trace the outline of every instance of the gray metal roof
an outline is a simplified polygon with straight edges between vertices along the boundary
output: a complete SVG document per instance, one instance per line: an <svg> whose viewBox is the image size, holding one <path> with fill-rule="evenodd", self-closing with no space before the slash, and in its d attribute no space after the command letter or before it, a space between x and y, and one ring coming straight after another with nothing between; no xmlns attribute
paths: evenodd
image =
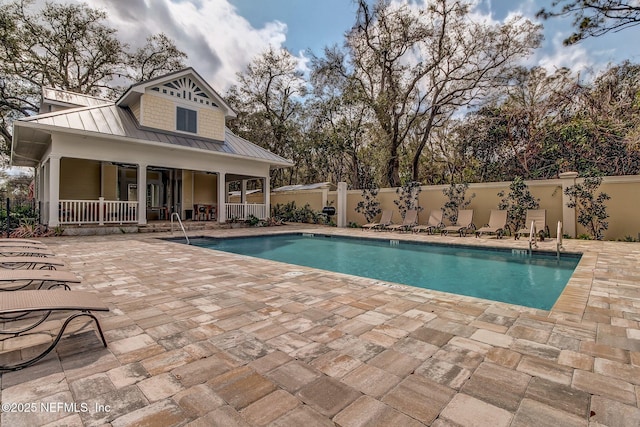
<svg viewBox="0 0 640 427"><path fill-rule="evenodd" d="M140 126L129 109L119 107L112 103L111 104L76 108L38 115L18 120L14 124L14 149L30 142L20 140L20 128L25 127L32 129L36 128L43 132L55 130L99 134L102 138L119 137L141 141L148 141L195 149L240 156L271 163L273 167L292 166L292 162L232 133L229 129L225 129L225 141L220 141L153 129ZM27 147L22 146L22 150L27 151Z"/></svg>
<svg viewBox="0 0 640 427"><path fill-rule="evenodd" d="M47 87L43 87L42 92L43 104L52 103L61 104L71 106L93 106L111 104L112 102L107 100L88 95Z"/></svg>

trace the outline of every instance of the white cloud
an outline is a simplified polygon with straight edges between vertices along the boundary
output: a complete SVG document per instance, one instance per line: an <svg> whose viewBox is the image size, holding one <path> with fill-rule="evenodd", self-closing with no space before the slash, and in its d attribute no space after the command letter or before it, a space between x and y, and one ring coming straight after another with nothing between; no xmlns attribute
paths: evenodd
<svg viewBox="0 0 640 427"><path fill-rule="evenodd" d="M186 64L193 67L219 92L224 93L236 80L236 73L242 71L254 56L267 49L270 45L278 48L283 46L286 40L287 24L277 21L268 22L261 28L255 28L226 0L202 0L198 1L144 0L94 0L90 6L108 11L108 24L118 30L118 38L128 43L133 47L141 46L148 36L161 32L166 33L187 56Z"/></svg>

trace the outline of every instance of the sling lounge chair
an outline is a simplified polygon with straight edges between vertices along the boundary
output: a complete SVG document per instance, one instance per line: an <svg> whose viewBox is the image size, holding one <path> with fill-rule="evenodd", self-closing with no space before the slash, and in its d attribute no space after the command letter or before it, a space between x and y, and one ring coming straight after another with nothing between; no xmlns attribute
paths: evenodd
<svg viewBox="0 0 640 427"><path fill-rule="evenodd" d="M39 244L43 244L41 241L29 239L15 238L0 238L0 243L6 243L4 242L15 243L29 243L37 245Z"/></svg>
<svg viewBox="0 0 640 427"><path fill-rule="evenodd" d="M53 257L42 257L18 256L12 257L8 256L4 257L0 257L0 269L31 269L52 270L56 270L65 266L64 261Z"/></svg>
<svg viewBox="0 0 640 427"><path fill-rule="evenodd" d="M549 234L549 230L546 221L546 209L537 209L533 210L527 210L524 228L521 229L515 233L515 238L518 239L521 235L525 235L529 236L531 231L531 223L535 221L535 228L540 236L541 238Z"/></svg>
<svg viewBox="0 0 640 427"><path fill-rule="evenodd" d="M5 335L17 337L35 328L44 322L53 312L71 312L64 322L49 347L37 355L27 360L14 363L0 365L0 370L6 371L22 369L35 363L42 359L56 347L69 323L77 317L88 317L95 321L96 327L103 345L108 346L98 319L92 312L97 311L109 311L108 307L102 303L96 295L90 292L55 290L28 290L4 293L0 299L0 317L6 318L11 316L21 319L14 329L9 329L13 322L5 322L0 329L0 335ZM24 318L25 314L36 317Z"/></svg>
<svg viewBox="0 0 640 427"><path fill-rule="evenodd" d="M462 237L466 236L467 231L475 230L475 226L473 223L473 210L459 210L458 213L457 219L455 224L445 227L441 230L441 234L447 234L450 232L456 232Z"/></svg>
<svg viewBox="0 0 640 427"><path fill-rule="evenodd" d="M491 210L489 222L486 226L480 228L475 232L476 237L480 237L483 233L496 234L497 238L502 238L506 229L508 228L507 224L507 220L508 210Z"/></svg>
<svg viewBox="0 0 640 427"><path fill-rule="evenodd" d="M444 227L443 218L443 210L432 210L430 214L427 224L423 225L417 225L411 229L415 232L425 231L429 233L429 234L433 234L435 231Z"/></svg>
<svg viewBox="0 0 640 427"><path fill-rule="evenodd" d="M56 255L45 248L26 248L12 247L4 248L0 247L0 256L33 256L48 257Z"/></svg>
<svg viewBox="0 0 640 427"><path fill-rule="evenodd" d="M41 243L20 242L0 241L0 249L9 248L29 248L31 249L36 248L43 249L47 249L47 246Z"/></svg>
<svg viewBox="0 0 640 427"><path fill-rule="evenodd" d="M387 226L386 229L391 230L396 230L405 231L414 227L417 223L417 218L418 212L416 209L412 209L406 211L404 219L402 224L398 224Z"/></svg>
<svg viewBox="0 0 640 427"><path fill-rule="evenodd" d="M60 270L28 270L6 269L0 269L0 291L14 291L26 289L30 287L36 287L36 289L50 289L54 287L60 286L68 290L69 289L69 283L81 283L80 279L74 274L68 271ZM0 297L4 297L4 292Z"/></svg>
<svg viewBox="0 0 640 427"><path fill-rule="evenodd" d="M374 222L367 224L363 225L362 228L365 229L383 228L388 226L391 225L391 221L393 212L392 210L383 210L380 221L378 222Z"/></svg>

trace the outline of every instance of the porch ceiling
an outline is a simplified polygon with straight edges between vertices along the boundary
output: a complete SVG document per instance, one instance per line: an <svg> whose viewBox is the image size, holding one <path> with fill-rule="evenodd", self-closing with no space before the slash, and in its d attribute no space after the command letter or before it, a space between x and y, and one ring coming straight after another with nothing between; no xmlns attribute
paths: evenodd
<svg viewBox="0 0 640 427"><path fill-rule="evenodd" d="M51 137L50 133L41 131L34 128L30 128L14 126L14 135L11 150L11 164L17 166L36 167L40 160L44 155L51 141Z"/></svg>

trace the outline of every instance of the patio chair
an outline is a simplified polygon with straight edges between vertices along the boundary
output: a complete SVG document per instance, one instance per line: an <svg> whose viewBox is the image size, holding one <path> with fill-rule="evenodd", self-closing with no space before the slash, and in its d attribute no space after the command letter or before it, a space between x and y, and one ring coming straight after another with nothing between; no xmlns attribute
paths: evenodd
<svg viewBox="0 0 640 427"><path fill-rule="evenodd" d="M49 289L59 286L69 290L69 283L81 283L80 279L74 274L68 271L60 270L28 270L6 269L0 269L0 291L13 291L22 290L34 286L38 289L48 288Z"/></svg>
<svg viewBox="0 0 640 427"><path fill-rule="evenodd" d="M102 303L96 295L89 292L58 290L23 290L2 294L0 301L0 318L20 319L15 322L4 322L0 328L0 334L15 337L20 336L42 324L52 313L65 312L71 312L62 324L51 344L41 352L27 360L0 365L0 371L6 371L19 370L38 362L53 350L57 345L70 322L79 317L88 317L94 321L100 338L104 346L108 346L98 319L92 312L97 311L109 311L108 307ZM8 329L13 325L14 329Z"/></svg>
<svg viewBox="0 0 640 427"><path fill-rule="evenodd" d="M406 211L404 219L402 224L397 224L384 227L388 230L392 230L393 231L397 230L404 231L408 230L417 225L417 218L418 212L416 209L412 209Z"/></svg>
<svg viewBox="0 0 640 427"><path fill-rule="evenodd" d="M549 229L546 223L546 209L536 209L534 210L527 210L525 221L525 225L522 229L518 230L515 234L515 239L519 239L520 235L530 235L531 225L532 222L535 222L535 227L540 238L542 241L544 237L549 235Z"/></svg>
<svg viewBox="0 0 640 427"><path fill-rule="evenodd" d="M469 231L475 230L475 226L473 223L473 210L459 210L458 213L457 219L455 224L445 227L441 231L441 235L445 235L451 232L456 232L462 237L466 236L466 233Z"/></svg>
<svg viewBox="0 0 640 427"><path fill-rule="evenodd" d="M5 257L0 257L0 269L31 269L52 270L56 270L65 266L65 262L57 258L49 257L43 257L17 256L13 257L7 256Z"/></svg>
<svg viewBox="0 0 640 427"><path fill-rule="evenodd" d="M386 227L392 224L391 219L392 219L393 211L391 210L383 210L381 217L379 222L374 222L367 224L365 224L361 227L364 229L372 229L376 228L377 229Z"/></svg>
<svg viewBox="0 0 640 427"><path fill-rule="evenodd" d="M443 210L432 210L430 214L427 224L421 225L417 225L412 228L412 231L416 232L425 231L429 233L429 234L433 234L436 230L443 228L445 226L443 222Z"/></svg>
<svg viewBox="0 0 640 427"><path fill-rule="evenodd" d="M51 257L55 255L55 254L45 248L13 247L0 247L0 255L5 257L10 256L28 256Z"/></svg>
<svg viewBox="0 0 640 427"><path fill-rule="evenodd" d="M499 240L504 234L506 229L508 229L507 221L508 211L506 210L491 210L489 222L488 224L476 230L475 235L476 237L480 237L484 233L495 234Z"/></svg>

